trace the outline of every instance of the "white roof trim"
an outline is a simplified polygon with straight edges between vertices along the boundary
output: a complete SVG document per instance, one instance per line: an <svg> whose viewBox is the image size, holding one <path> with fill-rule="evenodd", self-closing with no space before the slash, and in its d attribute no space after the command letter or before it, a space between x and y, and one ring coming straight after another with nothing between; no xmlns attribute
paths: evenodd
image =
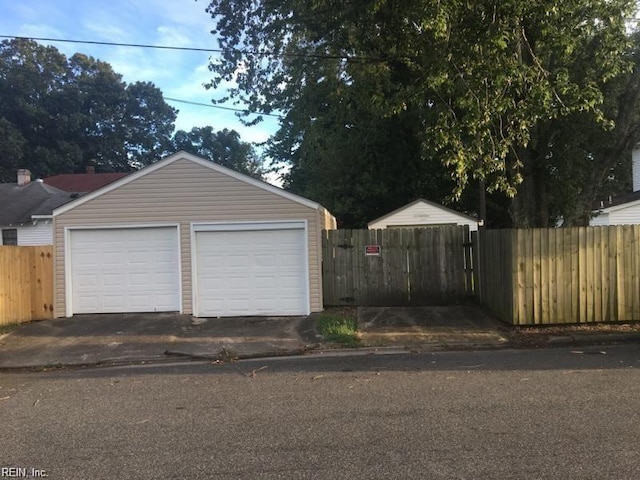
<svg viewBox="0 0 640 480"><path fill-rule="evenodd" d="M619 210L635 206L640 205L640 199L639 199L631 201L612 206L608 207L605 207L594 210L593 212L602 213L608 213Z"/></svg>
<svg viewBox="0 0 640 480"><path fill-rule="evenodd" d="M321 205L305 198L286 191L280 188L248 176L217 164L213 162L189 153L183 151L179 151L160 160L136 172L132 173L101 188L59 207L53 211L53 216L55 217L129 183L135 181L139 178L180 160L187 160L258 188L275 194L292 201L316 210L320 209Z"/></svg>

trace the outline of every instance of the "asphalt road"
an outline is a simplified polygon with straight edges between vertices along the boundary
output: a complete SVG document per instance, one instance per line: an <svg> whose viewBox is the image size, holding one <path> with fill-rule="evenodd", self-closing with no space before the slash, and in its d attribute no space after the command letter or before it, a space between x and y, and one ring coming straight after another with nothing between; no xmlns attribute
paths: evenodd
<svg viewBox="0 0 640 480"><path fill-rule="evenodd" d="M38 373L0 373L0 479L23 470L1 470L7 467L42 470L51 479L285 479L308 478L331 479L631 479L640 478L640 345L594 348L423 354L242 361L226 365L206 363L54 371Z"/></svg>

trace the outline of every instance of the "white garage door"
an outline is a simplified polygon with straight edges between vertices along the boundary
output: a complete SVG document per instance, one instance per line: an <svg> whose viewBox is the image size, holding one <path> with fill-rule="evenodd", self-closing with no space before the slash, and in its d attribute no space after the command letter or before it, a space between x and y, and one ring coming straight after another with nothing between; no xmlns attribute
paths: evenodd
<svg viewBox="0 0 640 480"><path fill-rule="evenodd" d="M73 314L86 313L109 313L175 311L180 310L179 285L180 280L179 269L178 236L176 227L126 228L83 230L71 230L70 235L71 283Z"/></svg>
<svg viewBox="0 0 640 480"><path fill-rule="evenodd" d="M196 308L198 316L290 315L308 315L308 284L306 242L304 226L297 228L286 228L233 231L195 231Z"/></svg>

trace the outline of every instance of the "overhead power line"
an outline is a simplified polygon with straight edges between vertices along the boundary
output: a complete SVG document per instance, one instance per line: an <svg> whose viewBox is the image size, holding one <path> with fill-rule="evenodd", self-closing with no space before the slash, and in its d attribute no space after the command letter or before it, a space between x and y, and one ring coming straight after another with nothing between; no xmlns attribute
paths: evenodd
<svg viewBox="0 0 640 480"><path fill-rule="evenodd" d="M252 112L242 109L222 106L213 104L209 104L178 99L173 98L164 96L164 100L169 101L203 107L214 108L231 111L244 113L248 113L253 115L257 115L268 116L279 118L283 118L281 115L269 113L259 112Z"/></svg>
<svg viewBox="0 0 640 480"><path fill-rule="evenodd" d="M176 98L168 97L163 94L163 100L168 101L201 107L204 107L217 109L236 112L252 115L261 116L268 116L278 118L282 120L283 116L278 114L262 112L255 112L244 109L225 106L220 105L211 103L210 104L181 99ZM31 75L36 76L35 72L29 71L23 68L22 74L27 76Z"/></svg>
<svg viewBox="0 0 640 480"><path fill-rule="evenodd" d="M175 46L112 42L88 40L66 39L39 37L28 37L8 35L0 35L0 38L53 42L110 46L116 46L138 48L169 50L199 52L214 53L225 53L224 49L190 47L181 47ZM335 55L323 54L272 52L256 51L236 50L239 53L262 56L287 57L296 58L325 59L345 60L352 61L368 61L379 62L387 60L382 58L342 55Z"/></svg>
<svg viewBox="0 0 640 480"><path fill-rule="evenodd" d="M163 49L168 50L194 51L216 53L221 53L224 51L220 49L213 49L190 47L183 47L159 45L142 44L99 41L87 40L64 39L41 37L29 37L6 35L0 35L0 38L25 40L44 41L79 44L85 44L109 46L119 46L141 48Z"/></svg>

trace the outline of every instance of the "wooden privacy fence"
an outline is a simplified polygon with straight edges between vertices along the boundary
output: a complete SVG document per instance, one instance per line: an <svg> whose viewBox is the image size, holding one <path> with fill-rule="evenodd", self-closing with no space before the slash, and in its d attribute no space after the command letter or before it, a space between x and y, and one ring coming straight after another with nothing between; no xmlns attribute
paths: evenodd
<svg viewBox="0 0 640 480"><path fill-rule="evenodd" d="M53 318L53 271L52 246L0 246L0 325L4 325L42 319Z"/></svg>
<svg viewBox="0 0 640 480"><path fill-rule="evenodd" d="M640 225L566 228L552 229L486 230L473 235L478 267L474 271L477 298L494 312L501 320L518 325L627 321L640 320Z"/></svg>
<svg viewBox="0 0 640 480"><path fill-rule="evenodd" d="M471 275L471 246L468 226L445 226L432 228L410 229L362 230L325 230L322 237L323 259L323 293L325 305L434 305L458 301L472 294Z"/></svg>

